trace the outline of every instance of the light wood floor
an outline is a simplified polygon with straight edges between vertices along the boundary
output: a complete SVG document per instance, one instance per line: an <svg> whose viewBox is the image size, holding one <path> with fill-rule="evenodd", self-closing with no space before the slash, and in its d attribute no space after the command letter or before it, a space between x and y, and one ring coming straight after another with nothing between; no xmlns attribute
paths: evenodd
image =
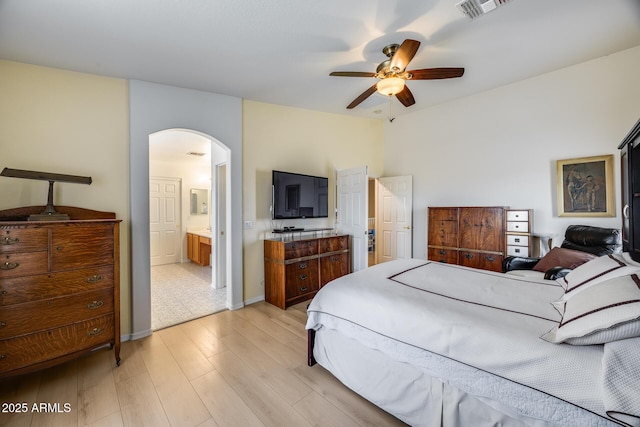
<svg viewBox="0 0 640 427"><path fill-rule="evenodd" d="M148 338L122 343L122 364L116 368L112 351L100 350L84 358L36 373L0 381L0 403L6 411L9 403L27 403L27 413L0 413L0 426L177 426L181 427L196 426L391 426L404 424L352 392L319 365L306 366L306 302L283 311L263 302L234 311L226 311L156 332ZM59 413L33 411L33 404L49 404L49 411L59 403ZM71 411L65 412L65 403Z"/></svg>

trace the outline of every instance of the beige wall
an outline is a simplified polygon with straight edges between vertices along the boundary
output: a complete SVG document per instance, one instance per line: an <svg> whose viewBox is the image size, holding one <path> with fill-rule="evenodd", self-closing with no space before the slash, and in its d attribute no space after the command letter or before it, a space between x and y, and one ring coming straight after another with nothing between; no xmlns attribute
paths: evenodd
<svg viewBox="0 0 640 427"><path fill-rule="evenodd" d="M253 229L245 229L243 233L244 263L244 299L250 301L261 298L264 293L263 240L271 225L269 208L271 203L271 170L277 170L329 177L329 212L334 212L334 170L347 169L364 165L369 166L369 176L380 176L382 169L382 121L341 116L244 100L243 107L243 220L253 222ZM288 220L285 225L299 225L309 228L335 225L331 213L329 219Z"/></svg>
<svg viewBox="0 0 640 427"><path fill-rule="evenodd" d="M77 206L97 210L115 212L118 218L123 220L121 227L121 281L122 333L127 334L130 328L129 233L128 89L127 81L5 61L0 62L0 169L5 167L93 177L91 186L68 183L55 184L54 204ZM0 177L0 209L47 204L48 182Z"/></svg>
<svg viewBox="0 0 640 427"><path fill-rule="evenodd" d="M414 198L414 257L426 257L426 206L500 205L534 209L534 231L562 235L568 224L584 224L620 228L620 181L618 145L637 120L640 109L640 86L637 81L640 59L640 46L577 65L399 117L392 123L385 123L384 159L386 175L412 174ZM603 155L615 155L614 188L616 199L616 218L558 217L556 207L556 160Z"/></svg>

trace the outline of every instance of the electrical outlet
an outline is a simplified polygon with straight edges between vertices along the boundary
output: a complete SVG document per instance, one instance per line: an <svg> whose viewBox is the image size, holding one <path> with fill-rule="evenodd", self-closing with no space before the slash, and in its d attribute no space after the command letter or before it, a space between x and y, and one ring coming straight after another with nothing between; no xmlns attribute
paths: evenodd
<svg viewBox="0 0 640 427"><path fill-rule="evenodd" d="M252 221L248 220L245 220L244 223L244 229L252 229L253 227L253 225Z"/></svg>

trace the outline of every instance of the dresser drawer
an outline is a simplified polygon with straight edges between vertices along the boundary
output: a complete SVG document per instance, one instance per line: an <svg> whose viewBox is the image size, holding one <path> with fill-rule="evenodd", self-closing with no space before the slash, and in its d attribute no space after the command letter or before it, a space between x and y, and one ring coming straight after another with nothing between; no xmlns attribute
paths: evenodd
<svg viewBox="0 0 640 427"><path fill-rule="evenodd" d="M514 246L508 245L507 248L507 256L516 256L529 257L530 255L529 249L528 247L520 246Z"/></svg>
<svg viewBox="0 0 640 427"><path fill-rule="evenodd" d="M320 257L320 285L323 286L332 280L345 275L349 273L349 252Z"/></svg>
<svg viewBox="0 0 640 427"><path fill-rule="evenodd" d="M286 273L285 299L289 299L301 295L318 290L319 288L319 269L318 259L311 259L313 260L303 261L287 265L285 266Z"/></svg>
<svg viewBox="0 0 640 427"><path fill-rule="evenodd" d="M59 327L102 315L114 313L113 288L80 293L67 296L0 307L0 337L7 337L27 334L51 328Z"/></svg>
<svg viewBox="0 0 640 427"><path fill-rule="evenodd" d="M349 247L349 236L338 236L332 237L319 239L319 253L325 253L338 251L346 249Z"/></svg>
<svg viewBox="0 0 640 427"><path fill-rule="evenodd" d="M48 252L27 252L25 253L7 253L0 256L0 279L23 276L43 274L48 272Z"/></svg>
<svg viewBox="0 0 640 427"><path fill-rule="evenodd" d="M432 261L453 264L458 264L458 250L440 248L436 248L428 247L428 259Z"/></svg>
<svg viewBox="0 0 640 427"><path fill-rule="evenodd" d="M515 235L507 235L507 245L520 246L529 246L529 236Z"/></svg>
<svg viewBox="0 0 640 427"><path fill-rule="evenodd" d="M528 233L529 231L529 223L527 222L518 222L508 221L507 224L507 232L517 232Z"/></svg>
<svg viewBox="0 0 640 427"><path fill-rule="evenodd" d="M6 372L49 360L74 352L93 348L108 343L115 342L114 318L113 314L59 328L14 338L0 340L0 373Z"/></svg>
<svg viewBox="0 0 640 427"><path fill-rule="evenodd" d="M317 240L304 240L300 241L296 241L290 242L285 243L285 259L292 259L315 255L318 253L318 247Z"/></svg>
<svg viewBox="0 0 640 427"><path fill-rule="evenodd" d="M51 260L51 267L52 271L58 271L79 268L84 268L88 266L109 265L114 263L114 245L113 226L109 224L105 224L86 226L75 224L70 224L62 229L55 229L52 233Z"/></svg>
<svg viewBox="0 0 640 427"><path fill-rule="evenodd" d="M105 266L86 269L24 277L7 278L0 281L0 306L40 300L110 287L114 287L114 266Z"/></svg>
<svg viewBox="0 0 640 427"><path fill-rule="evenodd" d="M529 212L525 210L517 211L519 210L511 210L507 211L507 221L522 221L526 222L529 221Z"/></svg>
<svg viewBox="0 0 640 427"><path fill-rule="evenodd" d="M0 228L0 254L20 252L46 251L48 248L48 230L44 228Z"/></svg>

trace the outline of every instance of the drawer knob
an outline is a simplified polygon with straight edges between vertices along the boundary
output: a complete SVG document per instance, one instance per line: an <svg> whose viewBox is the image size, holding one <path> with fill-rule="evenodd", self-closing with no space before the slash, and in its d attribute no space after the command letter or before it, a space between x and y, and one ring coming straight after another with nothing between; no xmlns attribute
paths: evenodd
<svg viewBox="0 0 640 427"><path fill-rule="evenodd" d="M97 328L97 327L89 331L88 331L87 335L90 337L99 335L103 333L105 329L101 328Z"/></svg>
<svg viewBox="0 0 640 427"><path fill-rule="evenodd" d="M8 295L8 292L6 290L3 290L0 292L0 296L4 296Z"/></svg>
<svg viewBox="0 0 640 427"><path fill-rule="evenodd" d="M471 259L473 258L473 255L471 254L465 254L464 256L466 257L464 258Z"/></svg>
<svg viewBox="0 0 640 427"><path fill-rule="evenodd" d="M301 292L305 292L307 291L307 287L301 287L300 290Z"/></svg>
<svg viewBox="0 0 640 427"><path fill-rule="evenodd" d="M488 261L493 261L496 259L492 256L487 256L486 259Z"/></svg>
<svg viewBox="0 0 640 427"><path fill-rule="evenodd" d="M0 360L2 360L6 358L6 354L0 354Z"/></svg>
<svg viewBox="0 0 640 427"><path fill-rule="evenodd" d="M306 280L308 276L305 274L303 274L299 276L300 280Z"/></svg>
<svg viewBox="0 0 640 427"><path fill-rule="evenodd" d="M0 327L4 327L6 326L6 322L2 321L0 323Z"/></svg>
<svg viewBox="0 0 640 427"><path fill-rule="evenodd" d="M19 240L18 238L12 238L8 236L1 240L0 239L0 244L5 245L11 245L16 244L20 241Z"/></svg>
<svg viewBox="0 0 640 427"><path fill-rule="evenodd" d="M88 304L87 303L87 308L90 309L96 309L102 307L104 304L104 302L100 300L101 301L94 300L94 301Z"/></svg>
<svg viewBox="0 0 640 427"><path fill-rule="evenodd" d="M19 263L12 262L8 262L8 261L0 265L0 270L11 270L17 268L19 265Z"/></svg>
<svg viewBox="0 0 640 427"><path fill-rule="evenodd" d="M443 250L439 250L439 254L441 255L445 255L446 253L447 252Z"/></svg>
<svg viewBox="0 0 640 427"><path fill-rule="evenodd" d="M87 282L90 283L95 283L103 279L103 276L99 275L93 275L86 279Z"/></svg>
<svg viewBox="0 0 640 427"><path fill-rule="evenodd" d="M308 264L307 266L307 263L300 263L299 265L299 269L303 269L307 268Z"/></svg>

